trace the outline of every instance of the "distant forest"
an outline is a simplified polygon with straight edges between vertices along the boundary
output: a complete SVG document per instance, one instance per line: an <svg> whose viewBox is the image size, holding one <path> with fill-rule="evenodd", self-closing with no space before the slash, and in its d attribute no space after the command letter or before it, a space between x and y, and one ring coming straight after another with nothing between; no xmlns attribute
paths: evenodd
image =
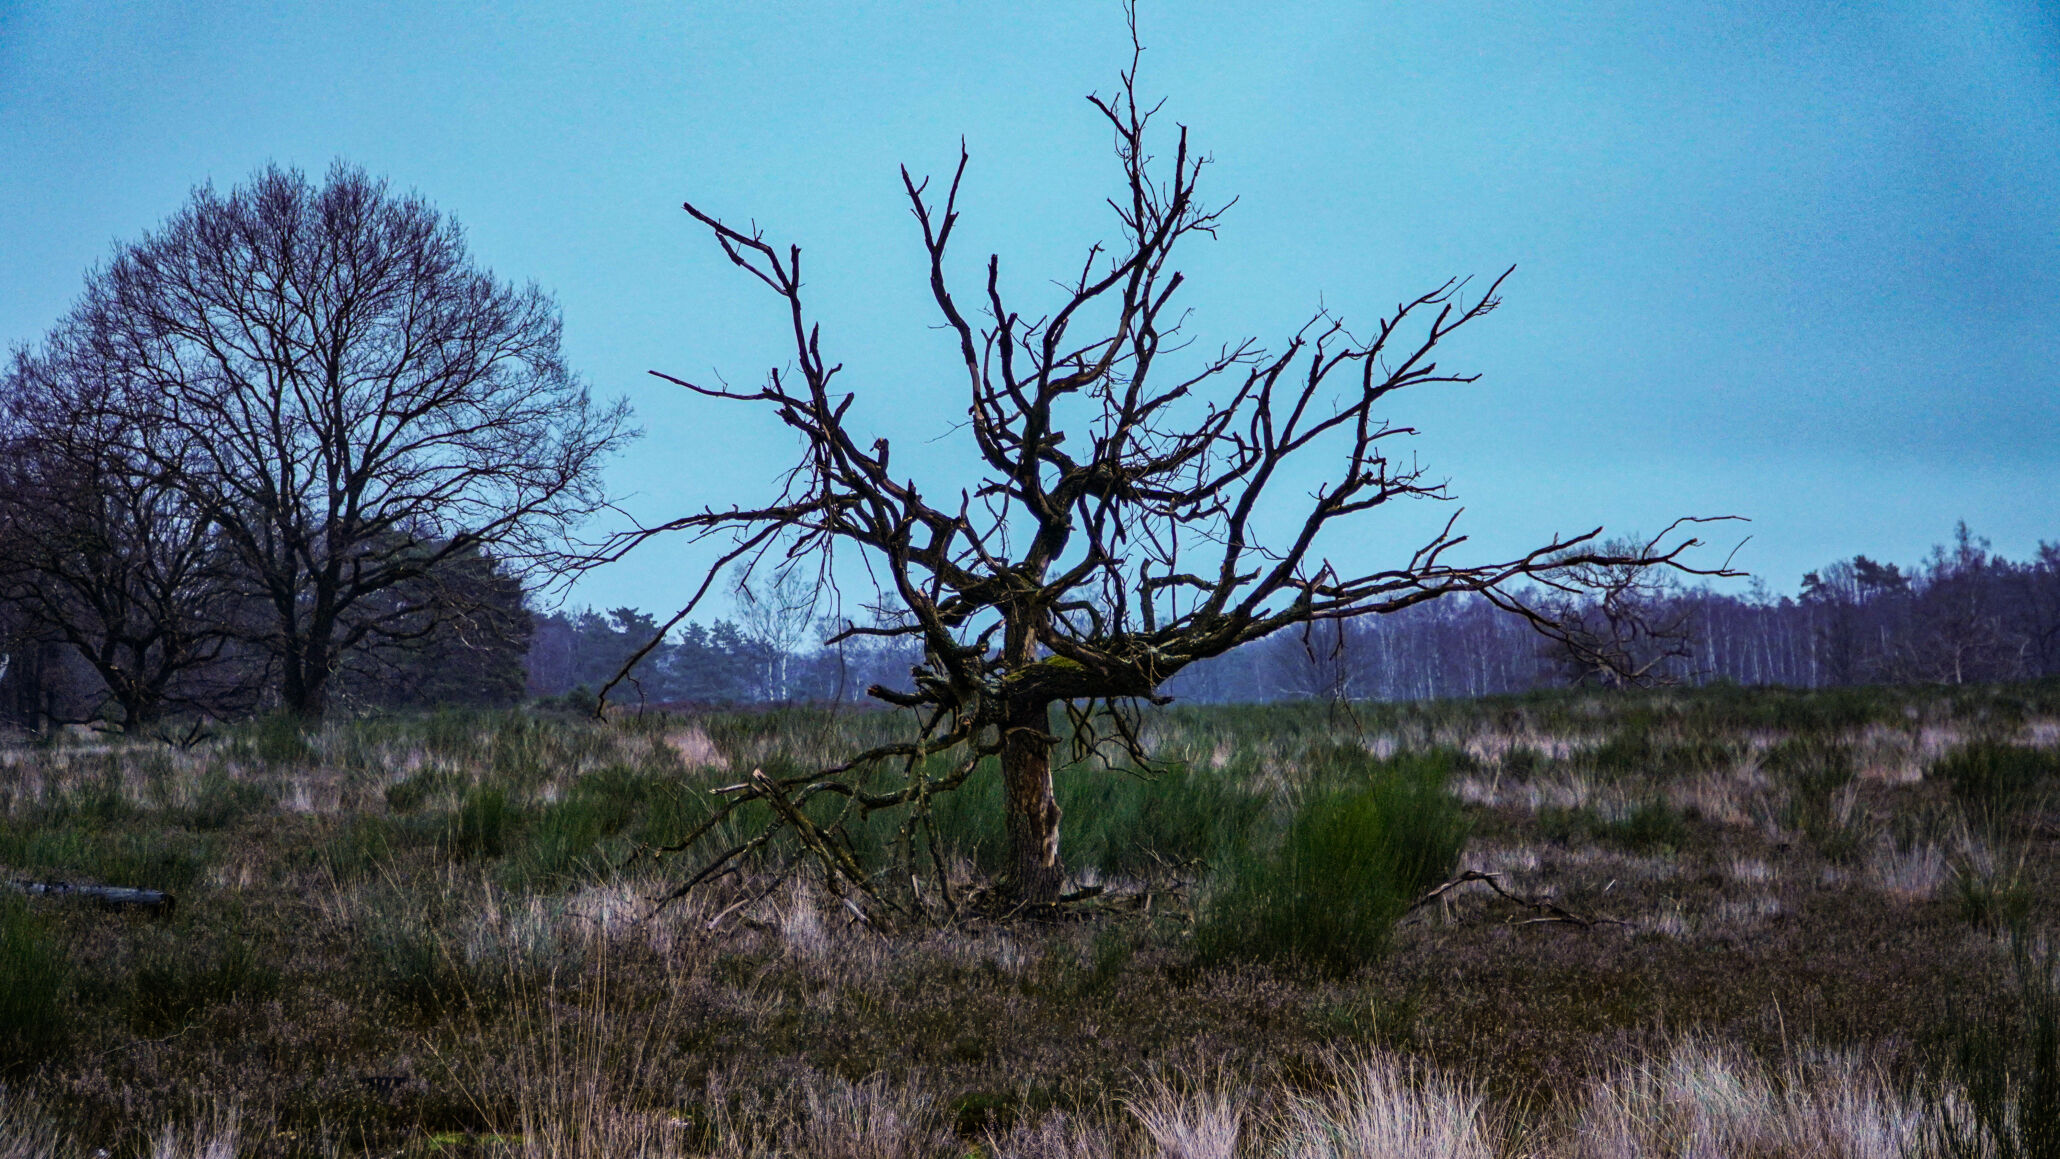
<svg viewBox="0 0 2060 1159"><path fill-rule="evenodd" d="M1958 683L2060 676L2060 543L2043 543L2032 559L2012 562L1961 526L1953 540L1916 565L1881 564L1862 554L1805 575L1797 595L1775 595L1758 583L1742 595L1668 584L1636 590L1628 612L1640 625L1626 646L1649 652L1649 682L1771 684L1810 688L1863 683ZM1482 696L1593 681L1597 674L1526 622L1477 597L1437 600L1396 613L1290 631L1182 672L1165 689L1177 698L1206 702L1250 702L1313 697L1389 700ZM611 699L634 703L749 703L857 700L872 682L899 688L916 658L904 645L853 644L830 649L778 642L806 635L763 614L755 626L727 620L686 627L652 652ZM650 614L626 608L538 615L527 658L527 687L532 698L579 697L602 687L658 628Z"/></svg>
<svg viewBox="0 0 2060 1159"><path fill-rule="evenodd" d="M1862 555L1808 573L1795 595L1774 594L1758 583L1741 595L1670 584L1631 588L1615 612L1635 624L1623 643L1653 683L1771 684L1810 688L1865 683L1958 683L2060 676L2060 543L2043 543L2029 560L2007 560L1965 529L1914 566L1879 562ZM1458 597L1422 604L1398 613L1290 631L1186 670L1165 687L1179 700L1248 703L1301 698L1404 700L1510 693L1594 681L1598 674L1564 646L1480 598ZM488 560L479 560L463 595L464 613L425 617L426 631L354 649L343 658L336 680L338 702L351 709L508 706L530 700L584 706L658 630L658 620L638 609L540 611ZM863 702L868 685L903 686L917 657L907 643L864 640L823 648L827 624L810 624L795 603L744 601L739 618L683 626L650 651L609 698L626 706ZM0 721L29 727L106 715L108 696L89 663L61 636L0 624ZM263 688L263 672L233 673L240 660L232 648L221 660L235 678L212 676L223 687ZM261 710L265 704L229 698L215 701L216 713ZM1566 614L1599 621L1603 609L1591 602ZM262 653L251 652L240 664L262 667Z"/></svg>

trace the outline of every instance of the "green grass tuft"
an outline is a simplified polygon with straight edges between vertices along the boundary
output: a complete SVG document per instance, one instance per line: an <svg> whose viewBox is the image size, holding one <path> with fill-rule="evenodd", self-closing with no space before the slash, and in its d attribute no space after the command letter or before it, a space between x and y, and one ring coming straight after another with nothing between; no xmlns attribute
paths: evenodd
<svg viewBox="0 0 2060 1159"><path fill-rule="evenodd" d="M1977 817L1991 823L2030 804L2052 787L2052 782L2060 776L2060 753L2047 752L1984 740L1967 746L1944 756L1932 766L1929 774L1947 783L1956 797Z"/></svg>
<svg viewBox="0 0 2060 1159"><path fill-rule="evenodd" d="M62 944L27 899L0 891L0 1076L32 1065L59 1049L66 1037L65 1000L72 987L72 966Z"/></svg>

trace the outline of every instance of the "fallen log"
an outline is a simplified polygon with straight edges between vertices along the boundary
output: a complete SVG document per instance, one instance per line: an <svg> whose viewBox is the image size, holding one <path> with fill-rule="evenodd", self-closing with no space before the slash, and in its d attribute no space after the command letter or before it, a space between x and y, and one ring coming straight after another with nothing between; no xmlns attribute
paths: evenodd
<svg viewBox="0 0 2060 1159"><path fill-rule="evenodd" d="M169 911L175 906L175 898L168 891L53 880L38 881L18 880L3 880L0 884L11 890L32 895L65 896L89 899L114 908L135 908Z"/></svg>

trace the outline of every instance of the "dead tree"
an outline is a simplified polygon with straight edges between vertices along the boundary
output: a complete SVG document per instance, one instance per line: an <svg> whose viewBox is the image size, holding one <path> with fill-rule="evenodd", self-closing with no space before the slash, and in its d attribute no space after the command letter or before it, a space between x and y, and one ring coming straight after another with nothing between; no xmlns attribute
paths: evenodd
<svg viewBox="0 0 2060 1159"><path fill-rule="evenodd" d="M1338 552L1384 507L1409 500L1449 500L1445 487L1395 446L1414 431L1382 419L1394 393L1475 381L1435 360L1444 341L1493 310L1507 272L1480 290L1457 278L1405 302L1363 332L1323 309L1276 349L1247 338L1198 355L1183 334L1177 251L1194 236L1215 234L1223 211L1198 197L1206 161L1179 126L1168 158L1154 158L1156 108L1138 97L1135 20L1131 59L1114 95L1088 98L1113 133L1122 186L1111 201L1120 229L1115 242L1094 245L1043 312L1021 312L998 256L990 256L973 295L956 288L950 255L967 152L941 192L902 169L903 188L928 256L930 293L962 363L968 404L962 428L984 467L977 483L931 490L894 468L887 439L867 437L846 420L852 403L804 299L801 250L734 226L691 201L684 208L730 260L777 296L791 326L791 365L751 392L652 373L705 397L764 409L801 435L805 448L777 497L761 506L709 508L625 536L616 554L653 535L676 532L721 542L722 554L673 622L685 617L731 564L777 555L776 567L814 558L829 579L835 549L857 550L877 583L877 622L850 622L838 637L915 637L924 651L907 688L870 687L870 696L920 715L917 738L872 749L837 767L786 780L758 776L730 788L722 815L759 800L843 881L864 888L866 876L833 832L801 807L828 794L861 811L913 806L901 846L911 865L928 798L958 787L988 756L999 756L1011 850L1004 895L1041 905L1061 896L1060 811L1053 794L1054 705L1066 706L1077 752L1109 742L1138 757L1132 709L1185 667L1293 626L1392 612L1458 592L1509 593L1512 582L1538 578L1564 588L1574 565L1653 565L1692 571L1682 554L1698 542L1682 533L1626 557L1596 548L1600 528L1492 562L1456 562L1456 515L1406 558L1381 567ZM681 891L767 843L769 831L716 855ZM1325 481L1310 494L1306 469L1321 465Z"/></svg>

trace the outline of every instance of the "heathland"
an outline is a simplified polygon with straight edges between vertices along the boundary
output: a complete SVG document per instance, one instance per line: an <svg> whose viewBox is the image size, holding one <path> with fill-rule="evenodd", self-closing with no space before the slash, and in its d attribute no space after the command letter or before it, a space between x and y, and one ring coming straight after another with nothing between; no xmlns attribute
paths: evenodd
<svg viewBox="0 0 2060 1159"><path fill-rule="evenodd" d="M2049 949L2060 836L2060 684L1955 687L1558 693L1458 702L1162 709L1142 718L1148 768L1077 763L1058 774L1072 902L1057 921L995 913L983 890L1006 859L998 786L990 769L935 805L936 849L908 859L899 816L849 817L846 846L900 908L832 890L802 851L777 845L686 895L658 904L709 852L751 836L746 814L693 850L662 853L709 813L712 792L761 768L775 776L821 766L909 725L896 715L805 710L592 720L531 710L234 726L181 747L76 732L0 745L0 879L161 888L173 906L106 908L83 898L0 889L0 1154L233 1155L1363 1156L2060 1154L2060 997Z"/></svg>

